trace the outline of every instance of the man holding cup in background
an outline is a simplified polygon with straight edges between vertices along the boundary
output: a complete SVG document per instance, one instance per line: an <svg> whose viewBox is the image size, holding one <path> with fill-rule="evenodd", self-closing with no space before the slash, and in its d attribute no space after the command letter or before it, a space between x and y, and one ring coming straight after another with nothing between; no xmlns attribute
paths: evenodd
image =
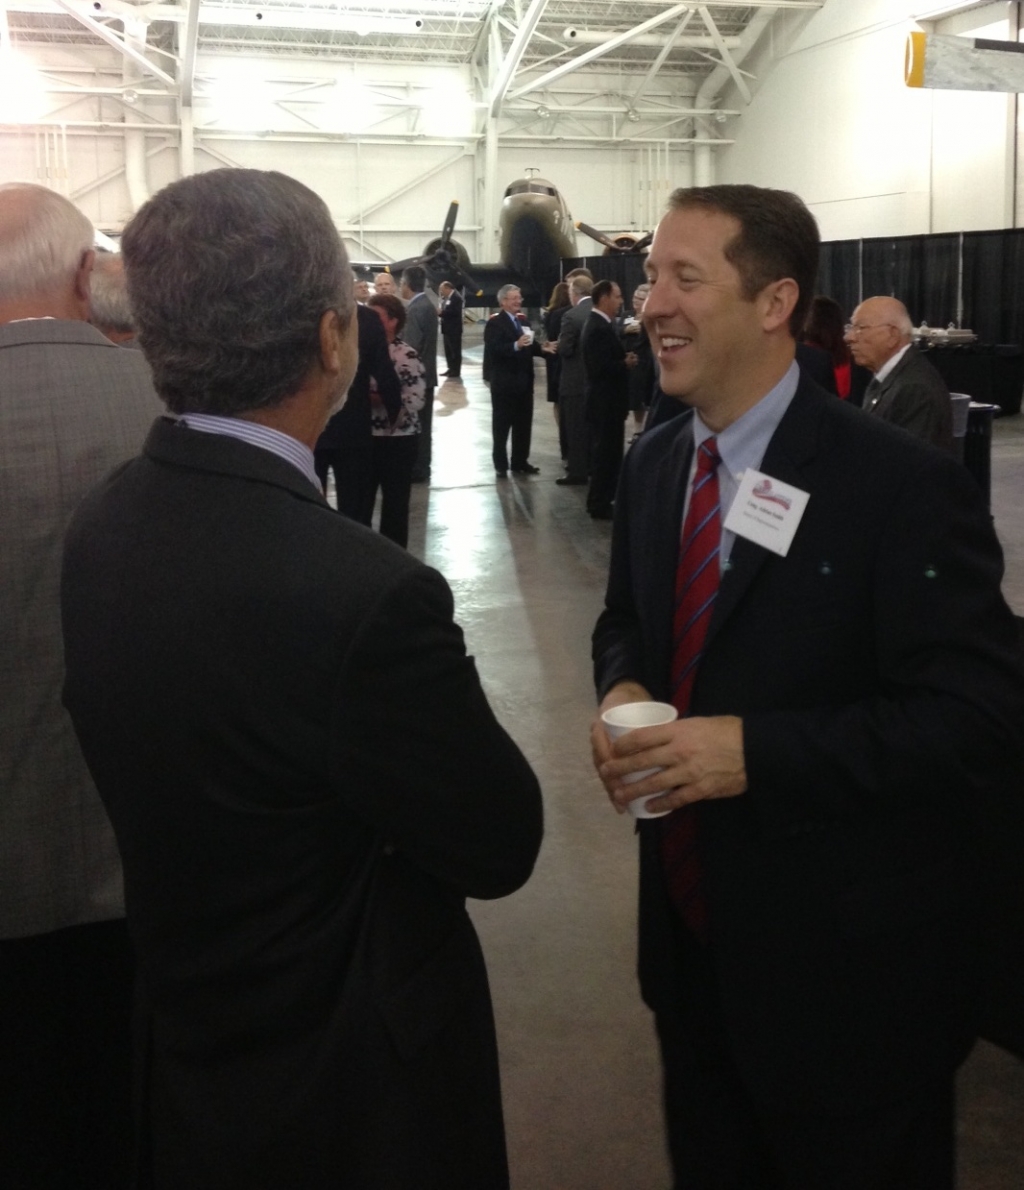
<svg viewBox="0 0 1024 1190"><path fill-rule="evenodd" d="M661 699L680 715L610 739L599 720L591 733L596 768L617 811L641 800L661 820L640 823L640 982L645 1001L655 1014L664 1068L667 1130L678 1190L953 1190L953 1074L972 1044L978 981L977 858L971 844L976 791L995 764L1018 747L1024 690L1016 659L1013 620L1000 594L1001 552L969 474L943 454L828 398L794 363L795 338L814 290L819 239L814 219L796 196L743 185L676 191L651 247L644 319L660 364L662 389L694 410L644 435L627 456L617 497L608 592L593 638L600 712L613 720L630 705Z"/></svg>

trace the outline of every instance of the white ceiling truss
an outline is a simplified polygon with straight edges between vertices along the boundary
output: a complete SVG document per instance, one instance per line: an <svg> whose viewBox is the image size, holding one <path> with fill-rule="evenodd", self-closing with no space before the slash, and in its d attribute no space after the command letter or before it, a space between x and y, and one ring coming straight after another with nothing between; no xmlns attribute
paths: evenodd
<svg viewBox="0 0 1024 1190"><path fill-rule="evenodd" d="M825 0L718 0L714 4L668 3L664 0L391 0L363 3L316 4L286 0L158 3L135 3L130 0L0 0L0 10L6 10L9 47L46 51L47 46L87 51L104 44L117 50L143 77L112 85L109 77L69 81L65 52L57 76L47 75L47 90L114 98L132 90L135 114L141 117L140 100L173 97L177 107L192 109L205 95L204 62L214 55L259 56L267 83L276 91L289 80L285 60L298 56L343 65L401 64L469 67L478 115L470 135L482 135L487 118L501 118L500 140L558 139L620 141L680 139L680 124L706 113L679 108L678 96L694 95L715 72L749 101L748 81L736 58L749 50L749 30L780 10L816 10ZM402 95L392 86L379 99L391 118L404 103L409 120L382 119L373 134L398 138L419 135L415 127L415 86ZM586 94L586 73L616 74L625 81L615 94ZM333 135L306 111L300 122L314 132ZM283 104L296 97L275 94L271 102ZM90 74L98 75L95 57L89 56ZM108 123L109 116L98 112L94 123ZM575 74L568 90L559 85ZM276 68L266 56L282 59ZM224 132L223 125L201 131Z"/></svg>
<svg viewBox="0 0 1024 1190"><path fill-rule="evenodd" d="M377 0L329 3L312 0L182 0L150 3L133 0L0 0L0 75L12 52L30 59L41 76L47 105L37 117L13 116L23 133L35 128L37 137L125 137L127 175L133 208L145 199L146 161L177 148L180 174L193 173L197 151L230 165L230 140L423 144L480 158L484 212L498 209L497 146L647 146L643 151L708 153L728 141L726 123L741 112L720 107L719 96L731 86L749 103L751 77L742 65L777 13L812 15L826 0L717 0L707 3L648 0ZM442 68L448 83L440 120L431 68ZM0 109L0 127L10 130L10 116ZM373 230L362 211L361 233Z"/></svg>

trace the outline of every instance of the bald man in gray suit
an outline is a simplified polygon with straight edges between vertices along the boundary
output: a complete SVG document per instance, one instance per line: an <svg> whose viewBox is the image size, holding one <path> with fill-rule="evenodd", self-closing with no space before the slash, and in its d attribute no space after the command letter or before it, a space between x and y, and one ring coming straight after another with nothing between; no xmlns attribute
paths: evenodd
<svg viewBox="0 0 1024 1190"><path fill-rule="evenodd" d="M129 1007L133 967L125 926L120 862L114 837L60 699L65 669L58 606L63 533L81 497L110 470L136 453L159 407L143 355L116 346L88 323L93 230L87 218L63 197L38 185L0 185L0 589L4 596L0 622L0 953L0 1186L54 1190L113 1190L126 1185L130 1143L129 1086Z"/></svg>

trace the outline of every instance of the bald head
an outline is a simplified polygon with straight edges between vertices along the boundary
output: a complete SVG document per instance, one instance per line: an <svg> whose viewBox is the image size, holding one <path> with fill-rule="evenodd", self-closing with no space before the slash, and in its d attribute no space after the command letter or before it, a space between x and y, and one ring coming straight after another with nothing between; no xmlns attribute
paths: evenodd
<svg viewBox="0 0 1024 1190"><path fill-rule="evenodd" d="M21 318L48 317L86 321L89 314L89 277L93 261L93 228L88 219L66 198L44 187L28 183L0 184L0 324Z"/></svg>
<svg viewBox="0 0 1024 1190"><path fill-rule="evenodd" d="M887 296L876 296L867 299L858 306L851 317L850 328L844 336L855 362L875 372L882 368L886 362L912 341L913 325L905 305L895 298Z"/></svg>

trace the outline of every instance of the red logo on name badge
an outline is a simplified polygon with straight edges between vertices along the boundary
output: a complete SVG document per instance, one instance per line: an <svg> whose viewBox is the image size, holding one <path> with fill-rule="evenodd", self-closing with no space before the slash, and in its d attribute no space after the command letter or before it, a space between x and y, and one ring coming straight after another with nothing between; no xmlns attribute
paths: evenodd
<svg viewBox="0 0 1024 1190"><path fill-rule="evenodd" d="M752 490L752 496L775 503L787 510L791 508L792 503L791 499L774 491L770 480L766 478L756 484Z"/></svg>

